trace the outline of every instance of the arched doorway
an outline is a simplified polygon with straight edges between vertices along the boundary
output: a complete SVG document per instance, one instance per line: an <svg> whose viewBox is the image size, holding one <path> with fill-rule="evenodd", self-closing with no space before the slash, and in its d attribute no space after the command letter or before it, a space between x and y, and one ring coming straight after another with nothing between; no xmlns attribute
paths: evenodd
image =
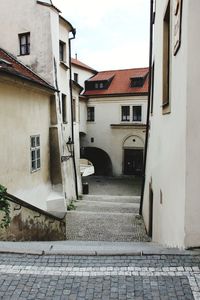
<svg viewBox="0 0 200 300"><path fill-rule="evenodd" d="M108 154L103 150L99 148L95 147L85 147L81 149L81 158L83 158L87 159L93 163L95 170L95 175L108 176L112 176L112 163L110 158Z"/></svg>
<svg viewBox="0 0 200 300"><path fill-rule="evenodd" d="M123 147L124 158L123 163L123 171L124 175L140 175L142 174L143 160L143 156L144 144L143 140L139 136L133 135L128 137L124 140Z"/></svg>

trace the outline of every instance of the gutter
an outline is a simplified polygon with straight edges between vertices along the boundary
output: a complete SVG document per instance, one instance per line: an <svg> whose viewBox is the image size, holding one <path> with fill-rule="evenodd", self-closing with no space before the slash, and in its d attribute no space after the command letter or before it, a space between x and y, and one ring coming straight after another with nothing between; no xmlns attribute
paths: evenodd
<svg viewBox="0 0 200 300"><path fill-rule="evenodd" d="M76 30L74 27L71 31L73 35L73 37L69 38L69 65L70 77L69 81L70 87L70 91L71 109L71 127L72 143L74 143L74 132L73 115L73 103L72 86L72 71L71 54L71 42L74 38L75 40ZM76 198L78 199L78 189L77 176L76 165L74 151L73 149L72 157L73 161L75 185ZM75 144L74 145L75 147Z"/></svg>
<svg viewBox="0 0 200 300"><path fill-rule="evenodd" d="M140 205L139 214L142 215L143 205L144 196L144 192L146 176L146 166L147 158L148 142L149 138L150 120L150 116L151 96L151 91L152 71L152 60L153 40L153 29L154 17L153 8L154 0L150 0L150 34L149 53L149 74L148 99L147 115L146 126L146 132L145 141L144 158L142 176L142 181L141 198Z"/></svg>

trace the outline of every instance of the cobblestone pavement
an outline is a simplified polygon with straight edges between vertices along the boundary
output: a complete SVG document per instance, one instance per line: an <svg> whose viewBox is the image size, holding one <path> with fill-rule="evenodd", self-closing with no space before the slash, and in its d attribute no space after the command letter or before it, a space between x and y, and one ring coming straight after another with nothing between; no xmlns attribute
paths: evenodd
<svg viewBox="0 0 200 300"><path fill-rule="evenodd" d="M169 255L133 256L63 256L59 255L55 256L51 255L47 256L0 254L0 299L50 299L77 300L108 299L112 300L117 299L121 300L130 299L142 300L159 299L163 300L184 299L200 299L200 256L177 256Z"/></svg>

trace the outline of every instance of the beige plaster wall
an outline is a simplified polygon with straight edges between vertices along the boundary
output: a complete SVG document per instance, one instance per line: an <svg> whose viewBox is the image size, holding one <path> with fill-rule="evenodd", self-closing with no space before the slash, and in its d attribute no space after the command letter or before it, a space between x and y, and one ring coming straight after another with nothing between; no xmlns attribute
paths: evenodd
<svg viewBox="0 0 200 300"><path fill-rule="evenodd" d="M0 84L0 135L1 139L0 148L0 163L1 167L0 178L0 183L8 188L8 192L23 200L43 209L46 209L46 201L50 188L49 154L49 136L50 114L50 99L49 95L38 90L30 88L24 83L23 85L13 81L9 82L3 81L1 77ZM41 168L38 172L31 173L30 135L40 135L41 147Z"/></svg>

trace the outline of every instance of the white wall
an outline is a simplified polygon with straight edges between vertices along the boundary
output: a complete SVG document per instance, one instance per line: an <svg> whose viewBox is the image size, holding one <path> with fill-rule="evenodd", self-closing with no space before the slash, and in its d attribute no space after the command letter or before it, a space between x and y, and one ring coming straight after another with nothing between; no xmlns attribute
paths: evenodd
<svg viewBox="0 0 200 300"><path fill-rule="evenodd" d="M185 203L186 159L186 108L187 66L188 62L187 49L187 2L183 1L184 5L183 10L182 41L181 48L175 57L171 51L171 64L170 93L171 113L163 115L162 108L162 74L163 70L162 66L163 36L163 19L167 1L156 1L156 10L154 47L155 67L154 100L154 110L150 120L151 128L150 127L145 191L143 213L147 229L148 228L149 190L149 185L151 181L154 195L153 216L153 241L161 243L168 246L173 246L184 247L185 227L184 221L185 219ZM161 204L160 197L160 191L162 191L163 198ZM171 32L171 41L173 41L173 29ZM173 15L174 9L173 7L170 15Z"/></svg>
<svg viewBox="0 0 200 300"><path fill-rule="evenodd" d="M198 0L193 0L188 3L189 14L188 12L188 49L187 80L188 87L187 92L187 117L186 140L186 166L187 170L186 177L186 203L185 210L186 214L185 223L185 247L196 247L200 246L200 203L199 199L200 191L200 143L199 137L200 129L199 114L200 116L199 96L200 90L199 86L200 70L200 58L199 54L200 50L200 42L197 36L197 28L199 28L200 22L199 18L200 4Z"/></svg>
<svg viewBox="0 0 200 300"><path fill-rule="evenodd" d="M111 124L123 125L125 123L121 121L121 105L142 105L142 122L139 124L145 124L146 118L147 100L146 96L127 96L122 97L116 97L94 98L90 98L88 101L88 106L95 106L95 122L87 122L87 134L85 138L83 138L82 146L87 147L96 147L101 149L105 151L110 157L112 162L113 168L113 175L117 176L122 175L123 171L123 144L126 138L132 135L135 135L139 137L144 141L145 133L144 128L135 128L129 127L128 129L122 126L115 128L111 127ZM92 144L91 140L92 136L94 138L94 142ZM130 124L134 124L132 121ZM133 149L135 146L133 144Z"/></svg>
<svg viewBox="0 0 200 300"><path fill-rule="evenodd" d="M86 80L90 78L90 77L94 76L94 72L84 69L80 67L79 67L73 63L72 64L72 79L74 79L74 73L77 73L78 75L78 81L79 85L81 85L84 89L85 83L84 85L85 81Z"/></svg>

